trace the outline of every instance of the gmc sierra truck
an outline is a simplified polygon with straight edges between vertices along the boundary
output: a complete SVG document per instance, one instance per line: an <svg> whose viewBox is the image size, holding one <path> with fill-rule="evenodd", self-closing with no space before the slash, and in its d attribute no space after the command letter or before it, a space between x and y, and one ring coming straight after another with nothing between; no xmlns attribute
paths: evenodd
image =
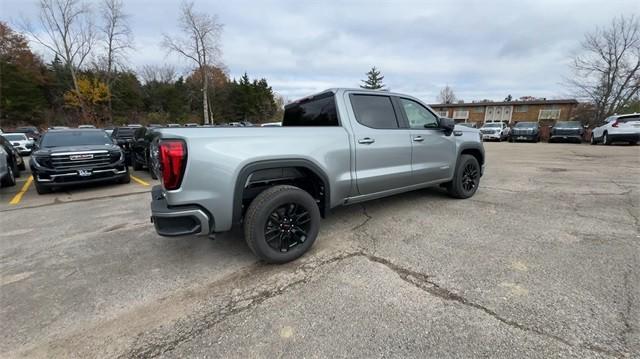
<svg viewBox="0 0 640 359"><path fill-rule="evenodd" d="M152 189L151 219L158 234L165 236L206 235L228 231L235 225L243 224L246 242L256 256L267 262L282 263L296 259L311 247L319 231L321 217L327 216L332 208L437 185L445 187L453 198L469 198L476 192L485 163L485 155L480 133L477 129L454 125L452 120L438 117L433 110L414 97L395 93L357 89L330 89L286 105L282 127L207 128L158 128L158 136L151 145L152 165L162 183Z"/></svg>

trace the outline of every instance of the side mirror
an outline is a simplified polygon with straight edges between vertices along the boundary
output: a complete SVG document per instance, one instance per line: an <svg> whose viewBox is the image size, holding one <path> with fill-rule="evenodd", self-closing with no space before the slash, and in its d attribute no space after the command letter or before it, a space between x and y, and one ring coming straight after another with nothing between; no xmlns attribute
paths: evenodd
<svg viewBox="0 0 640 359"><path fill-rule="evenodd" d="M454 120L447 118L441 117L443 118L439 118L439 128L442 129L445 135L448 136L453 132L455 125L455 124Z"/></svg>

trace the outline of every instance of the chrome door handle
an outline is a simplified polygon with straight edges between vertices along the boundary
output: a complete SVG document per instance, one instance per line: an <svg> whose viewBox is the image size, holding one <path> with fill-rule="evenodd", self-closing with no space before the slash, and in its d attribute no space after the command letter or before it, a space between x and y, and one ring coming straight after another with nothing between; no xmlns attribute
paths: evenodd
<svg viewBox="0 0 640 359"><path fill-rule="evenodd" d="M371 144L375 142L375 140L371 138L367 137L361 139L360 140L359 138L358 143L363 144Z"/></svg>
<svg viewBox="0 0 640 359"><path fill-rule="evenodd" d="M413 138L413 141L416 142L420 142L424 141L424 138L421 136L417 136Z"/></svg>

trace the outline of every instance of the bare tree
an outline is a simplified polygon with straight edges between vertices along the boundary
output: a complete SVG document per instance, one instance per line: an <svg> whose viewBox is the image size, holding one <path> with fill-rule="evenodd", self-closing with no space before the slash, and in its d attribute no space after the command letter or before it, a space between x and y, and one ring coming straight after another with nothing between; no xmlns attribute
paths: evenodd
<svg viewBox="0 0 640 359"><path fill-rule="evenodd" d="M441 89L439 94L437 98L436 99L439 103L444 104L451 104L455 102L456 101L456 97L452 89L452 88L447 85L442 89Z"/></svg>
<svg viewBox="0 0 640 359"><path fill-rule="evenodd" d="M44 33L35 31L29 22L24 21L24 29L30 37L60 58L69 69L72 78L74 90L79 93L77 72L89 57L96 40L94 26L91 20L91 11L86 4L77 0L39 0L39 21ZM84 108L80 108L85 116Z"/></svg>
<svg viewBox="0 0 640 359"><path fill-rule="evenodd" d="M175 67L168 64L166 64L161 66L157 65L144 65L138 72L143 82L148 84L152 82L169 83L173 82L176 78L177 74Z"/></svg>
<svg viewBox="0 0 640 359"><path fill-rule="evenodd" d="M170 53L176 53L195 63L200 71L204 73L208 65L219 65L221 53L220 41L223 25L219 23L216 15L211 15L204 13L199 13L194 10L194 4L191 2L183 2L181 6L181 14L179 20L179 24L183 37L172 37L167 34L163 34L162 46ZM203 115L205 124L211 123L211 112L209 108L208 89L209 85L208 76L202 76Z"/></svg>
<svg viewBox="0 0 640 359"><path fill-rule="evenodd" d="M586 99L595 105L594 117L590 122L596 122L625 108L638 93L640 88L640 23L635 16L623 17L614 19L607 28L598 28L592 33L587 34L581 46L581 52L573 58L571 65L572 77L567 80L570 87L574 89L577 96Z"/></svg>
<svg viewBox="0 0 640 359"><path fill-rule="evenodd" d="M109 119L112 120L112 87L118 67L124 66L126 51L132 49L133 37L128 21L128 15L124 13L123 8L124 5L122 0L103 0L100 7L101 23L99 30L102 36L100 40L104 53L100 60L98 67L104 72L105 78L105 82L109 90L108 104L109 114Z"/></svg>

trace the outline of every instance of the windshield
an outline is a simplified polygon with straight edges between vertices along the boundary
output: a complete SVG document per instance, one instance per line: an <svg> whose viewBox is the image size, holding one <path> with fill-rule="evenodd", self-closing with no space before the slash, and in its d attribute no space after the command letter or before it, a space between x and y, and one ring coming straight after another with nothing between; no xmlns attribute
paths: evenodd
<svg viewBox="0 0 640 359"><path fill-rule="evenodd" d="M499 128L503 126L499 123L488 123L484 125L484 127L493 128Z"/></svg>
<svg viewBox="0 0 640 359"><path fill-rule="evenodd" d="M537 123L533 122L520 122L515 125L516 128L533 128L537 127Z"/></svg>
<svg viewBox="0 0 640 359"><path fill-rule="evenodd" d="M554 126L557 128L577 128L581 127L581 126L580 122L576 121L567 121L565 122L559 122Z"/></svg>
<svg viewBox="0 0 640 359"><path fill-rule="evenodd" d="M40 146L43 147L76 146L89 145L103 145L112 144L112 142L108 135L103 131L63 131L59 132L47 132L42 138Z"/></svg>
<svg viewBox="0 0 640 359"><path fill-rule="evenodd" d="M7 140L12 141L22 141L27 140L26 136L22 134L3 134L2 136L6 138Z"/></svg>

